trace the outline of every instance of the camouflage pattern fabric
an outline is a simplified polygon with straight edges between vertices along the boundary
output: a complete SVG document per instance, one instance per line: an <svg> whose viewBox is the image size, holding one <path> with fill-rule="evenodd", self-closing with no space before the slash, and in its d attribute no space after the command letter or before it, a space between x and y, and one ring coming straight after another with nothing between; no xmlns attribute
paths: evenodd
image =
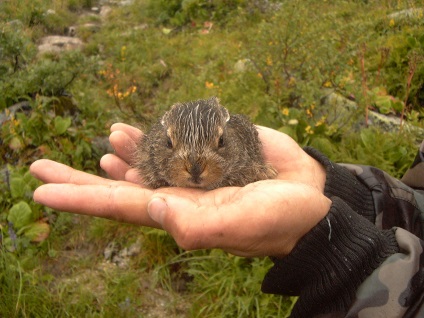
<svg viewBox="0 0 424 318"><path fill-rule="evenodd" d="M396 238L401 251L389 257L361 284L356 293L356 298L345 317L424 317L424 243L423 238L424 226L424 141L411 168L400 181L380 170L372 167L355 165L343 165L372 190L376 213L375 224L379 229L396 228ZM323 315L322 317L338 317L340 314Z"/></svg>

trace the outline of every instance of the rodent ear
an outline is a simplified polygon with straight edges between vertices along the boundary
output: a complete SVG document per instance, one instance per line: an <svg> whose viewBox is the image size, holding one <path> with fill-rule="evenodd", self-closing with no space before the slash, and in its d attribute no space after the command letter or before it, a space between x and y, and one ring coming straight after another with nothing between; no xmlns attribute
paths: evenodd
<svg viewBox="0 0 424 318"><path fill-rule="evenodd" d="M225 118L225 122L228 122L230 119L230 115L227 109L223 107L224 116Z"/></svg>
<svg viewBox="0 0 424 318"><path fill-rule="evenodd" d="M175 103L177 104L172 105L170 109L166 112L165 113L162 117L160 121L160 122L164 127L167 126L168 119L172 110L179 106L181 106L181 104L179 103Z"/></svg>
<svg viewBox="0 0 424 318"><path fill-rule="evenodd" d="M210 98L209 101L212 105L218 107L220 106L220 102L219 98L218 98L215 96L214 96Z"/></svg>
<svg viewBox="0 0 424 318"><path fill-rule="evenodd" d="M228 111L225 107L221 105L219 100L216 96L212 97L208 100L216 107L220 107L222 110L223 117L225 118L225 122L228 122L230 118L230 115Z"/></svg>
<svg viewBox="0 0 424 318"><path fill-rule="evenodd" d="M169 114L169 112L166 112L162 117L160 123L161 121L161 125L165 127L166 125L167 118Z"/></svg>

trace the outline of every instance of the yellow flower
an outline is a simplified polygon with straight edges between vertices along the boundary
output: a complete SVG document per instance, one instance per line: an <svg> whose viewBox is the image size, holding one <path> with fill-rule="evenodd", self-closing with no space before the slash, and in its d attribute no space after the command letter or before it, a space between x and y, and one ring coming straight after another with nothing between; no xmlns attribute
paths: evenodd
<svg viewBox="0 0 424 318"><path fill-rule="evenodd" d="M124 61L126 57L126 48L127 50L126 46L122 46L121 49L121 60Z"/></svg>
<svg viewBox="0 0 424 318"><path fill-rule="evenodd" d="M272 57L268 55L266 62L266 63L268 66L272 66L273 64Z"/></svg>
<svg viewBox="0 0 424 318"><path fill-rule="evenodd" d="M288 116L289 114L289 110L286 106L286 108L283 108L281 112L282 112L283 115Z"/></svg>
<svg viewBox="0 0 424 318"><path fill-rule="evenodd" d="M310 109L306 109L306 114L309 116L307 117L312 117L312 113Z"/></svg>
<svg viewBox="0 0 424 318"><path fill-rule="evenodd" d="M211 89L214 87L214 83L212 82L210 82L206 81L205 84L206 88Z"/></svg>
<svg viewBox="0 0 424 318"><path fill-rule="evenodd" d="M311 127L311 126L308 125L305 129L305 132L308 134L313 134L314 132Z"/></svg>
<svg viewBox="0 0 424 318"><path fill-rule="evenodd" d="M318 127L324 124L326 120L326 117L324 116L322 116L319 121L315 124L315 127Z"/></svg>
<svg viewBox="0 0 424 318"><path fill-rule="evenodd" d="M389 23L389 25L390 27L394 27L395 23L394 19L391 19Z"/></svg>
<svg viewBox="0 0 424 318"><path fill-rule="evenodd" d="M331 81L326 81L323 85L323 86L328 88L331 87L332 87L332 85Z"/></svg>

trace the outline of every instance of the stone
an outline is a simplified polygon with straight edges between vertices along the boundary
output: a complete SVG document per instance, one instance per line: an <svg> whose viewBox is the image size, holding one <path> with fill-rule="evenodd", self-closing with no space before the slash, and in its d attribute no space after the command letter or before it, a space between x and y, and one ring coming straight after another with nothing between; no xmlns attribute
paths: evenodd
<svg viewBox="0 0 424 318"><path fill-rule="evenodd" d="M357 114L358 106L356 102L347 98L336 92L327 90L326 94L321 100L320 114L326 117L327 123L335 125L339 128L347 125L355 131L358 131L365 126L365 121L363 116L358 117L354 115ZM400 118L394 115L386 115L369 109L367 126L374 126L388 132L394 132L400 130L401 122ZM412 132L422 139L424 136L424 129L412 125L404 120L402 124L403 125L402 129Z"/></svg>
<svg viewBox="0 0 424 318"><path fill-rule="evenodd" d="M100 10L99 14L101 18L102 19L106 19L108 15L109 15L112 10L113 9L109 6L102 6Z"/></svg>
<svg viewBox="0 0 424 318"><path fill-rule="evenodd" d="M399 20L406 19L423 19L424 12L424 8L409 8L411 9L407 9L396 12L393 13L388 15L388 18L391 19Z"/></svg>
<svg viewBox="0 0 424 318"><path fill-rule="evenodd" d="M47 36L41 39L40 45L38 47L39 54L50 53L59 53L64 51L75 50L81 50L84 44L79 38L68 36L59 36L55 35L53 36Z"/></svg>
<svg viewBox="0 0 424 318"><path fill-rule="evenodd" d="M234 71L237 73L244 73L247 71L252 70L254 66L251 60L249 59L239 59L234 65Z"/></svg>

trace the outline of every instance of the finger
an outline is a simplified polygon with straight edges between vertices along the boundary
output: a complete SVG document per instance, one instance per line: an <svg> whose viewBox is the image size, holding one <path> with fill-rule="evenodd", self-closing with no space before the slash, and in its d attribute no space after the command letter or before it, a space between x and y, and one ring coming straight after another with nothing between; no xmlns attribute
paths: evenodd
<svg viewBox="0 0 424 318"><path fill-rule="evenodd" d="M125 179L126 181L142 185L144 183L143 179L140 175L140 173L134 168L128 169L125 175Z"/></svg>
<svg viewBox="0 0 424 318"><path fill-rule="evenodd" d="M262 126L257 126L258 128L259 137L261 141L264 155L266 161L270 163L279 171L287 167L286 162L296 160L300 158L302 149L300 147L292 138L285 134L270 128Z"/></svg>
<svg viewBox="0 0 424 318"><path fill-rule="evenodd" d="M68 166L51 160L46 159L42 159L34 162L30 167L30 171L33 176L38 179L46 183L68 183L75 184L106 185L117 185L121 184L128 185L134 185L128 182L116 181L111 180L83 172L72 168Z"/></svg>
<svg viewBox="0 0 424 318"><path fill-rule="evenodd" d="M112 178L116 180L126 180L125 178L126 174L130 168L130 166L123 160L119 157L115 155L111 154L106 154L101 158L100 163L100 167Z"/></svg>
<svg viewBox="0 0 424 318"><path fill-rule="evenodd" d="M115 151L116 155L123 159L123 160L129 164L133 161L134 153L137 146L137 142L129 135L123 131L114 131L109 135L109 140Z"/></svg>
<svg viewBox="0 0 424 318"><path fill-rule="evenodd" d="M142 131L135 127L131 126L127 124L121 123L116 123L111 126L110 131L113 132L117 131L121 131L127 134L132 140L137 141L142 135Z"/></svg>
<svg viewBox="0 0 424 318"><path fill-rule="evenodd" d="M147 212L147 204L151 197L153 191L132 186L90 185L60 184L46 184L37 188L34 193L34 200L39 203L57 210L111 219L123 222L152 227L160 228L159 224L152 220Z"/></svg>

